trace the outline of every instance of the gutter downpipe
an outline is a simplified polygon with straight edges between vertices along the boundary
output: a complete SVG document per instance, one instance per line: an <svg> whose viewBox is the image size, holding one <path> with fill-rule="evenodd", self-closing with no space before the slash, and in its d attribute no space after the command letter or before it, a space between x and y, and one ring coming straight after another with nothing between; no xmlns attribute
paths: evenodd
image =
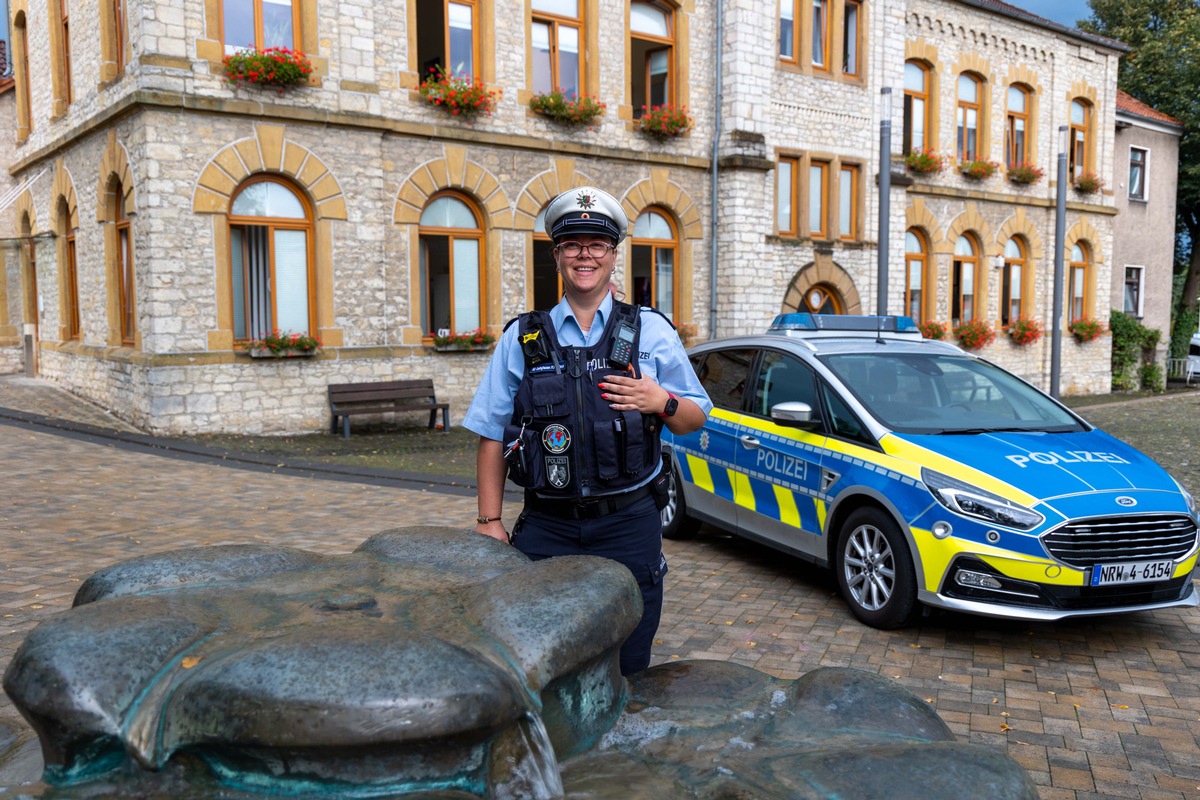
<svg viewBox="0 0 1200 800"><path fill-rule="evenodd" d="M716 338L717 310L718 236L718 211L719 185L718 174L719 140L722 122L722 96L723 30L723 0L717 0L716 5L715 33L716 47L714 105L714 124L711 160L711 209L710 232L711 247L710 262L710 285L709 338Z"/></svg>

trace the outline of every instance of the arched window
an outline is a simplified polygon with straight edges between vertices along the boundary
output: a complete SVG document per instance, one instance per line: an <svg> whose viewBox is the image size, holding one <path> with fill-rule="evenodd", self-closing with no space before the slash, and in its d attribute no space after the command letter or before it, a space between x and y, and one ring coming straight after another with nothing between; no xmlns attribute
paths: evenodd
<svg viewBox="0 0 1200 800"><path fill-rule="evenodd" d="M1005 244L1001 307L1001 323L1006 326L1027 314L1023 288L1026 280L1027 266L1027 249L1025 243L1019 238L1010 238Z"/></svg>
<svg viewBox="0 0 1200 800"><path fill-rule="evenodd" d="M831 314L843 314L844 310L839 293L832 286L822 283L818 283L809 288L803 296L803 311L810 313Z"/></svg>
<svg viewBox="0 0 1200 800"><path fill-rule="evenodd" d="M970 73L963 73L958 78L957 89L956 125L957 131L957 157L960 162L973 161L979 159L979 133L982 128L981 112L982 108L981 101L982 87L980 79Z"/></svg>
<svg viewBox="0 0 1200 800"><path fill-rule="evenodd" d="M122 345L134 345L136 338L136 316L133 249L129 218L125 208L125 194L123 184L114 177L109 184L106 194L108 205L106 217L113 225L113 240L105 242L110 264L110 278L115 286L117 298L117 314L116 325Z"/></svg>
<svg viewBox="0 0 1200 800"><path fill-rule="evenodd" d="M61 324L64 341L82 339L76 245L76 230L71 227L71 215L66 199L59 199L57 214L57 231L61 243L58 251L60 270L60 290L63 294L60 306L62 317Z"/></svg>
<svg viewBox="0 0 1200 800"><path fill-rule="evenodd" d="M926 133L929 128L929 76L928 69L921 62L907 61L904 70L904 117L903 150L905 154L928 147Z"/></svg>
<svg viewBox="0 0 1200 800"><path fill-rule="evenodd" d="M1070 141L1068 155L1070 176L1072 180L1077 179L1083 174L1091 171L1089 152L1089 138L1091 125L1092 111L1091 105L1082 99L1076 99L1071 102L1070 109Z"/></svg>
<svg viewBox="0 0 1200 800"><path fill-rule="evenodd" d="M556 263L553 253L554 243L545 231L545 207L538 214L534 224L532 270L531 282L533 287L533 309L548 310L558 303L563 293L561 276L556 269Z"/></svg>
<svg viewBox="0 0 1200 800"><path fill-rule="evenodd" d="M976 285L979 262L979 249L973 238L968 235L961 235L957 240L954 253L952 274L951 315L952 325L956 326L976 318Z"/></svg>
<svg viewBox="0 0 1200 800"><path fill-rule="evenodd" d="M927 254L928 250L923 234L915 229L909 229L906 233L905 264L906 268L904 313L919 323L925 320L925 294L924 289L927 272Z"/></svg>
<svg viewBox="0 0 1200 800"><path fill-rule="evenodd" d="M632 249L631 270L632 302L637 305L656 308L672 320L676 319L678 291L677 253L678 245L674 224L662 211L648 208L638 216L632 229Z"/></svg>
<svg viewBox="0 0 1200 800"><path fill-rule="evenodd" d="M295 49L300 38L297 34L300 27L300 4L295 0L224 0L222 12L222 34L226 55L242 49L256 49L261 50L272 47Z"/></svg>
<svg viewBox="0 0 1200 800"><path fill-rule="evenodd" d="M460 333L483 327L486 323L482 300L484 292L483 230L480 218L473 206L462 196L447 191L434 196L421 214L419 247L420 259L421 319L422 329L428 333L436 333L441 330Z"/></svg>
<svg viewBox="0 0 1200 800"><path fill-rule="evenodd" d="M1019 164L1027 163L1030 159L1027 151L1030 104L1030 92L1026 87L1014 84L1008 87L1005 150L1006 166L1010 169Z"/></svg>
<svg viewBox="0 0 1200 800"><path fill-rule="evenodd" d="M1090 249L1086 243L1078 243L1072 246L1070 263L1068 270L1068 295L1067 299L1068 321L1072 321L1087 316L1090 305L1090 286L1091 258Z"/></svg>
<svg viewBox="0 0 1200 800"><path fill-rule="evenodd" d="M645 108L674 104L674 21L672 8L663 3L637 0L630 5L630 94L634 118L640 118Z"/></svg>
<svg viewBox="0 0 1200 800"><path fill-rule="evenodd" d="M559 88L565 96L580 96L583 92L581 77L581 47L583 40L580 0L532 0L531 41L533 88L534 93L547 93Z"/></svg>
<svg viewBox="0 0 1200 800"><path fill-rule="evenodd" d="M313 293L312 220L308 203L291 187L273 178L256 176L240 187L234 195L229 216L234 340L241 341L259 337L276 329L294 333L315 333Z"/></svg>

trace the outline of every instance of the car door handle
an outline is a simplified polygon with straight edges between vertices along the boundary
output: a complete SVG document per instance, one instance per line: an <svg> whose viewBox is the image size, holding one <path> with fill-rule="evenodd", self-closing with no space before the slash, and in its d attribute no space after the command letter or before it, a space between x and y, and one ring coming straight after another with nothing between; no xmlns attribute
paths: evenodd
<svg viewBox="0 0 1200 800"><path fill-rule="evenodd" d="M743 446L749 449L758 448L761 444L759 439L753 436L747 435L741 435L739 438Z"/></svg>

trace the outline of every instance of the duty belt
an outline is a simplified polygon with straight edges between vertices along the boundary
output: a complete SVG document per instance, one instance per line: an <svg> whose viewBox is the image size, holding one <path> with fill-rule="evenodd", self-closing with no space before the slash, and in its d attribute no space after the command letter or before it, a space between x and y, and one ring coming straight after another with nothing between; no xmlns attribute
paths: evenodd
<svg viewBox="0 0 1200 800"><path fill-rule="evenodd" d="M587 519L597 519L616 512L652 495L651 485L648 484L625 493L592 498L570 499L551 499L541 498L531 491L525 492L525 506L528 510L563 518L580 520Z"/></svg>

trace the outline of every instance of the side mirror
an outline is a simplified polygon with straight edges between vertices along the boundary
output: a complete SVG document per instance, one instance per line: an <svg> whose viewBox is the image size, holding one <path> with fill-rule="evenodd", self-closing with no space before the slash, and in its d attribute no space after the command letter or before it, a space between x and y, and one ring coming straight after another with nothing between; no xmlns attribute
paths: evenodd
<svg viewBox="0 0 1200 800"><path fill-rule="evenodd" d="M818 428L821 423L819 419L813 419L812 408L809 404L797 401L789 401L773 405L770 409L770 418L781 425L806 429Z"/></svg>

